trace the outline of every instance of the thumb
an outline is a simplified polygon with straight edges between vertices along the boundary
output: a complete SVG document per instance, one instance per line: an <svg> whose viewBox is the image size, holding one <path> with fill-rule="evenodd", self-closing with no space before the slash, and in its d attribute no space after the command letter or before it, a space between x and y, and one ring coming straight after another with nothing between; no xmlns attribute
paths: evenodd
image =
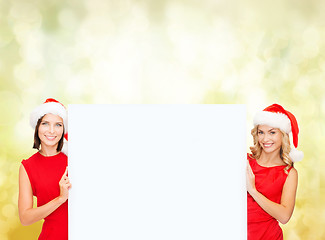
<svg viewBox="0 0 325 240"><path fill-rule="evenodd" d="M64 174L63 173L62 178L67 176L68 171L68 167L66 167Z"/></svg>

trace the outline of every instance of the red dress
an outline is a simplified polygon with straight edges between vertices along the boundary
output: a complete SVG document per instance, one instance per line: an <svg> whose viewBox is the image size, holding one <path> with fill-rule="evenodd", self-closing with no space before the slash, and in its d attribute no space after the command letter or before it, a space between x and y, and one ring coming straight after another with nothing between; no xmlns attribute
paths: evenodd
<svg viewBox="0 0 325 240"><path fill-rule="evenodd" d="M64 173L67 166L67 155L60 153L54 156L46 157L37 152L28 159L21 161L26 171L30 181L33 193L33 195L37 197L37 206L42 206L60 195L59 181ZM38 239L41 240L68 240L68 200L44 219L45 220L43 224L42 231Z"/></svg>
<svg viewBox="0 0 325 240"><path fill-rule="evenodd" d="M282 230L279 225L278 221L263 210L257 203L249 193L247 193L247 230L248 240L283 240L283 235ZM248 159L253 172L255 175L255 185L258 192L259 192L272 201L278 203L281 201L282 189L288 175L284 171L285 166L264 167L259 165L256 160L247 155L247 159ZM288 172L292 169L290 168Z"/></svg>

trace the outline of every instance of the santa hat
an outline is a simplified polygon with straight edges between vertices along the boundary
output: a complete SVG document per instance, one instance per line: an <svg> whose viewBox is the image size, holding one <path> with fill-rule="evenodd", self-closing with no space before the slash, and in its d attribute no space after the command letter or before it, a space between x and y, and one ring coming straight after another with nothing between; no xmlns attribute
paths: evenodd
<svg viewBox="0 0 325 240"><path fill-rule="evenodd" d="M297 162L302 160L303 156L303 152L296 149L298 145L298 136L299 130L297 121L294 115L288 111L284 109L281 105L275 104L269 106L262 111L257 113L254 118L254 126L261 125L267 125L272 127L281 129L283 131L288 134L292 134L293 143L294 147L292 146L290 151L289 156L293 162Z"/></svg>
<svg viewBox="0 0 325 240"><path fill-rule="evenodd" d="M64 128L64 139L63 146L61 151L65 154L67 155L68 153L67 143L68 139L68 130L67 113L66 109L63 104L56 100L52 98L48 98L44 103L34 109L30 115L30 125L35 129L36 126L39 119L44 116L44 115L49 113L60 116L63 120Z"/></svg>

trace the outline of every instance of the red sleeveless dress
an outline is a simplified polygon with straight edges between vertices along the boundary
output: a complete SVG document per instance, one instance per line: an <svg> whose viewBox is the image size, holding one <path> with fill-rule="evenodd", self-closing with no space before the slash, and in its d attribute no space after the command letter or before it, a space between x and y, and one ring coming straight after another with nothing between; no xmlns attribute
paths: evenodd
<svg viewBox="0 0 325 240"><path fill-rule="evenodd" d="M60 153L54 156L46 157L37 152L28 159L21 161L26 171L30 181L33 193L33 195L37 197L37 206L42 206L60 195L59 181L64 173L67 166L67 155ZM48 216L44 220L42 231L38 239L41 240L68 240L68 200Z"/></svg>
<svg viewBox="0 0 325 240"><path fill-rule="evenodd" d="M247 191L247 230L248 240L283 240L283 235L282 230L279 225L278 221L267 213L262 209ZM288 175L283 171L286 166L264 167L259 165L256 160L247 155L247 158L254 174L255 174L255 184L257 191L258 191L270 200L277 203L281 202L282 189ZM292 168L287 171L289 172Z"/></svg>

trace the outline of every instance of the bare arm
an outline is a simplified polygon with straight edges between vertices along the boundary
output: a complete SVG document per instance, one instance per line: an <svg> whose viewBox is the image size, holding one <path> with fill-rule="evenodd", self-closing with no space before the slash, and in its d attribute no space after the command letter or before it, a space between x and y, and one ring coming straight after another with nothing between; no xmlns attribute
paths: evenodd
<svg viewBox="0 0 325 240"><path fill-rule="evenodd" d="M247 171L247 189L250 194L263 210L264 210L270 215L279 221L283 224L287 223L291 217L294 209L295 204L296 192L298 180L298 173L293 167L289 173L283 188L280 204L274 202L270 200L256 190L255 185L255 177L248 162Z"/></svg>
<svg viewBox="0 0 325 240"><path fill-rule="evenodd" d="M68 190L71 186L71 185L67 176L67 169L59 182L60 188L60 195L44 205L33 209L33 196L31 184L28 177L27 173L23 165L21 165L19 171L19 188L18 207L20 220L23 225L29 225L34 223L46 217L54 211L68 199Z"/></svg>

